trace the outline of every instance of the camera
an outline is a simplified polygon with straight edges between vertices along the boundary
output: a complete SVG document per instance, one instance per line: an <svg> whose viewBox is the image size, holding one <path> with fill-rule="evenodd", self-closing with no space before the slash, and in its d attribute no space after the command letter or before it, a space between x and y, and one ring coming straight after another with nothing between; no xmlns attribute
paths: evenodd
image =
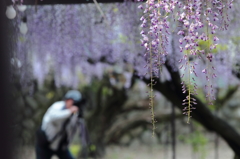
<svg viewBox="0 0 240 159"><path fill-rule="evenodd" d="M74 102L74 105L78 107L79 111L77 112L79 113L78 116L79 118L83 118L83 112L86 101L86 98L83 97L79 102Z"/></svg>

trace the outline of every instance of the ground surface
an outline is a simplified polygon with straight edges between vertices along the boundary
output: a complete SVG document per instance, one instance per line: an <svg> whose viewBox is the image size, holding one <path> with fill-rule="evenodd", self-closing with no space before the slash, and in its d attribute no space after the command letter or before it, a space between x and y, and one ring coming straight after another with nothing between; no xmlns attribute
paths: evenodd
<svg viewBox="0 0 240 159"><path fill-rule="evenodd" d="M138 147L123 148L117 147L108 147L107 152L106 159L172 159L172 156L171 147L165 147L161 146L149 147L142 146ZM206 146L204 150L200 150L200 152L194 154L192 151L191 146L187 145L179 145L177 146L176 159L215 159L215 153L213 144L208 144L210 145ZM218 159L233 159L234 155L232 151L225 143L221 142L218 152Z"/></svg>
<svg viewBox="0 0 240 159"><path fill-rule="evenodd" d="M151 146L136 145L132 144L131 146L127 147L112 146L107 148L107 153L105 157L102 159L172 159L171 147L170 146L166 147L159 145L154 146L150 147ZM190 145L182 144L178 144L177 146L177 150L176 159L215 159L215 155L214 147L213 143L210 143L197 153L193 153ZM231 149L227 146L225 142L221 141L219 146L218 155L218 159L233 159L233 155L234 155ZM35 159L34 149L32 148L25 148L21 150L21 155L17 155L19 156L15 159ZM51 158L54 159L58 159L55 157Z"/></svg>

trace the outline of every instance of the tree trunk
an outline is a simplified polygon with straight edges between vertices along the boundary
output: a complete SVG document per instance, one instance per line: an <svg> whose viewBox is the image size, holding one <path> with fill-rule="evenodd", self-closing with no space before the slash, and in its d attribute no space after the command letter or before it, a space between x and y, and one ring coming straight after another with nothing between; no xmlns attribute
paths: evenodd
<svg viewBox="0 0 240 159"><path fill-rule="evenodd" d="M105 79L95 94L93 92L89 92L87 93L91 96L95 96L96 97L95 102L97 103L94 103L95 107L94 109L90 111L88 116L86 116L86 121L90 139L91 145L90 144L88 150L89 152L89 156L95 158L102 157L105 155L106 137L106 132L111 128L114 123L116 116L121 113L123 104L127 101L127 97L126 90L122 89L118 89L114 88L109 85L108 84L107 80ZM113 92L109 94L103 94L105 89L105 93L107 88L109 92Z"/></svg>
<svg viewBox="0 0 240 159"><path fill-rule="evenodd" d="M196 100L197 104L196 106L196 110L193 110L192 114L192 118L199 122L200 123L207 129L215 132L224 139L235 153L239 156L240 156L240 136L234 128L230 126L227 122L216 116L207 108L205 104L204 104L197 98L193 96ZM168 100L172 102L173 105L178 107L179 109L183 110L184 106L182 105L182 101L187 97L182 92L181 79L179 73L180 72L174 72L174 70L166 62L166 66L170 74L172 80L170 81L160 82L160 80L156 78L157 83L154 85L154 89L157 91L161 92ZM148 79L143 79L144 83L148 83L151 81Z"/></svg>

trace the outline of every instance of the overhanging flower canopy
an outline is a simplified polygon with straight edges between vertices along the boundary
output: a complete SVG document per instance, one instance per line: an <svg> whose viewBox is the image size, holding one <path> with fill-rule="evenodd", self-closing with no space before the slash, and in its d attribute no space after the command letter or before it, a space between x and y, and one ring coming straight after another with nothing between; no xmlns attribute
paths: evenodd
<svg viewBox="0 0 240 159"><path fill-rule="evenodd" d="M124 66L127 63L131 63L134 67L137 73L142 75L147 72L146 78L151 78L149 97L152 108L154 96L152 88L156 80L162 76L161 71L164 67L165 62L171 65L176 71L181 71L182 77L183 93L187 93L186 98L182 103L186 105L185 113L189 116L195 102L191 96L196 94L199 87L205 88L206 97L210 104L211 104L215 97L214 89L219 86L219 79L225 83L228 79L224 76L231 77L233 65L234 67L239 60L239 56L236 52L238 48L228 48L227 44L232 44L231 37L236 37L239 35L235 31L234 24L239 24L235 21L239 14L237 9L238 5L237 1L232 9L232 1L204 1L200 0L176 1L167 0L165 1L150 1L135 3L129 2L125 3L103 4L98 4L105 15L103 16L94 4L68 5L38 6L36 11L35 6L28 6L24 12L19 12L19 15L15 21L16 28L19 28L16 51L13 58L13 62L19 60L21 64L22 78L25 80L30 71L34 77L42 81L50 70L54 70L57 84L71 85L76 87L79 82L76 73L79 68L85 75L90 77L95 74L100 74L103 66L96 70L95 63L100 62L107 64L115 64ZM224 32L230 23L234 23L229 32ZM11 19L14 15L10 16Z"/></svg>

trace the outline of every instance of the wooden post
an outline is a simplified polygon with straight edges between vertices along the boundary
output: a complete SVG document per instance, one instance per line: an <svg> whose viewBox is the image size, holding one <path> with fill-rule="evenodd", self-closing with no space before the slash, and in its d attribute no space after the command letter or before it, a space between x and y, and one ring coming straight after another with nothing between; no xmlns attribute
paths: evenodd
<svg viewBox="0 0 240 159"><path fill-rule="evenodd" d="M175 122L175 118L176 120L175 115L175 108L173 104L171 104L172 111L171 112L171 132L172 144L171 142L172 146L172 159L176 159L176 137Z"/></svg>
<svg viewBox="0 0 240 159"><path fill-rule="evenodd" d="M0 36L1 34L0 43L0 127L1 131L0 132L0 158L3 159L13 159L12 152L14 144L14 139L12 129L12 125L13 117L11 114L11 103L10 96L11 94L10 89L11 91L10 82L10 66L9 68L10 62L10 52L11 44L9 36L10 35L9 28L9 21L6 16L6 13L5 15L7 5L6 5L5 1L0 1L0 19L1 23L0 28Z"/></svg>

